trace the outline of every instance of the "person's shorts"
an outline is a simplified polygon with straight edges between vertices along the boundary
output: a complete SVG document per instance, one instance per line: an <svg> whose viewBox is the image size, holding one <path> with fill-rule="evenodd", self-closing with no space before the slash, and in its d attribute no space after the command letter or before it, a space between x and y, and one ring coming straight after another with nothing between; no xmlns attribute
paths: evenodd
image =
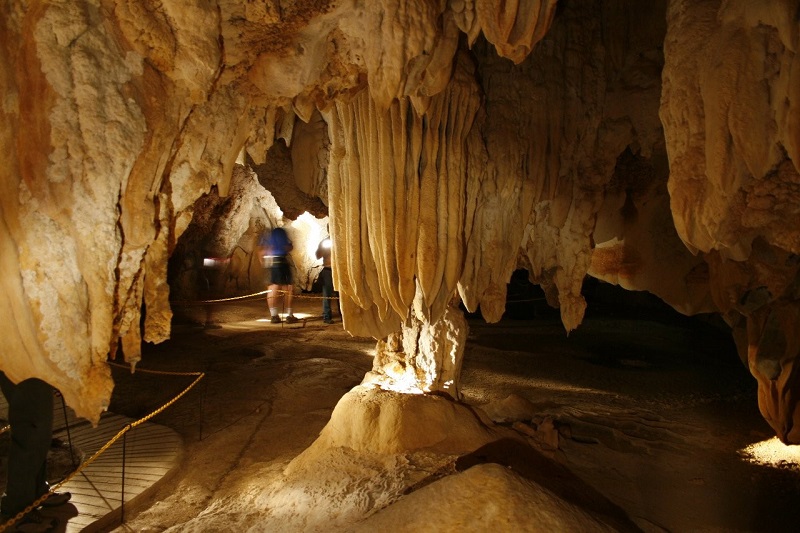
<svg viewBox="0 0 800 533"><path fill-rule="evenodd" d="M292 285L292 280L291 269L289 264L285 257L276 256L272 258L272 265L270 271L270 280L272 285Z"/></svg>

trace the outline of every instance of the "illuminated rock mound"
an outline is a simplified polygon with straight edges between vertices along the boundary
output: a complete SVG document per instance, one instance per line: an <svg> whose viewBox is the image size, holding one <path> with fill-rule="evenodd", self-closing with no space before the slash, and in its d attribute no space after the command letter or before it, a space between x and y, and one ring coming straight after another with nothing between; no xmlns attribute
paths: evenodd
<svg viewBox="0 0 800 533"><path fill-rule="evenodd" d="M639 531L627 515L560 465L540 453L526 439L508 428L495 425L472 408L436 395L412 394L383 390L371 384L362 384L349 391L338 403L318 439L275 478L263 465L256 463L244 483L231 487L227 497L221 498L195 518L174 529L193 531L252 528L273 531L417 531L421 529L482 531L491 526L514 531L578 530L583 531ZM273 479L265 485L263 478Z"/></svg>

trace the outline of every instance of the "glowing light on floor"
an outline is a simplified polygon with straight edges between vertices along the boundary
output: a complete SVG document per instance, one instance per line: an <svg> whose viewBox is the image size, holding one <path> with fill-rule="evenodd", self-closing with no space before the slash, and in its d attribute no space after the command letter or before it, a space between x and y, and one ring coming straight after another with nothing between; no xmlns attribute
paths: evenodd
<svg viewBox="0 0 800 533"><path fill-rule="evenodd" d="M740 454L747 460L753 463L768 466L783 468L800 469L800 446L790 445L785 445L776 437L767 440L752 444L740 451Z"/></svg>
<svg viewBox="0 0 800 533"><path fill-rule="evenodd" d="M293 316L298 319L307 319L312 318L316 315L309 313L299 312L301 313L293 313ZM270 322L272 318L268 317L261 318L255 320L258 322ZM286 315L285 313L279 313L279 315L282 319L285 319Z"/></svg>
<svg viewBox="0 0 800 533"><path fill-rule="evenodd" d="M405 394L420 395L426 394L425 392L415 385L406 381L396 381L384 376L367 380L360 385L363 387L375 387L387 391L391 391Z"/></svg>

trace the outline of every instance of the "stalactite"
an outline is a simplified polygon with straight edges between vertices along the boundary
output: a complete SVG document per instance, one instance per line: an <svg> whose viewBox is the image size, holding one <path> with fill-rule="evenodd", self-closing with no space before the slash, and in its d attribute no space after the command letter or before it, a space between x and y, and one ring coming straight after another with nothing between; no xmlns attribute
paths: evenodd
<svg viewBox="0 0 800 533"><path fill-rule="evenodd" d="M491 0L474 0L475 12L478 24L489 42L495 45L499 54L519 63L526 58L536 44L545 34L549 28L555 15L557 0L524 0L509 2L499 6Z"/></svg>
<svg viewBox="0 0 800 533"><path fill-rule="evenodd" d="M747 317L747 360L748 368L758 382L758 404L761 414L773 429L780 440L787 444L795 444L800 442L800 400L794 392L798 386L797 373L794 372L794 365L798 363L800 348L800 334L797 330L797 325L800 320L800 311L796 301L790 302L783 301L776 304L764 306Z"/></svg>
<svg viewBox="0 0 800 533"><path fill-rule="evenodd" d="M419 117L407 99L395 100L388 110L381 109L365 91L348 103L338 103L327 115L332 146L331 163L328 176L334 245L334 274L336 286L353 300L342 306L347 328L358 327L358 332L380 336L347 318L351 303L360 307L359 316L368 310L376 315L369 323L384 325L397 324L407 316L413 299L415 278L422 289L425 313L433 323L442 315L456 287L463 265L466 167L465 142L478 108L479 99L468 57L462 56L458 67L462 73L444 92L432 98L427 114Z"/></svg>
<svg viewBox="0 0 800 533"><path fill-rule="evenodd" d="M449 10L444 10L444 4L422 0L399 1L395 0L377 0L367 3L365 21L369 42L365 51L365 60L371 96L378 108L386 111L395 99L414 95L431 96L442 91L449 81L452 65L451 61L457 45L459 33Z"/></svg>

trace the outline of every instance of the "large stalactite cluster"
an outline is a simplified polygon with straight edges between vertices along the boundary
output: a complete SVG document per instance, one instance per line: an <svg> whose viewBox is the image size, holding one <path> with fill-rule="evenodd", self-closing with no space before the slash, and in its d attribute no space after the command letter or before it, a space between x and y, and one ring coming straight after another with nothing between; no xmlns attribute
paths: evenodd
<svg viewBox="0 0 800 533"><path fill-rule="evenodd" d="M0 9L0 206L0 285L8 300L0 314L0 334L6 341L1 368L14 380L38 375L58 387L80 415L95 420L108 401L113 384L105 361L110 354L136 364L142 342L168 339L171 316L166 262L192 218L195 201L213 188L224 197L242 150L258 172L270 165L269 148L282 138L302 194L326 194L335 248L334 274L348 331L384 339L374 371L383 378L414 379L419 389L456 392L465 325L452 315L454 297L492 323L502 317L510 273L523 266L560 311L567 332L579 326L586 306L580 289L586 274L635 290L649 290L683 313L718 311L727 319L758 383L761 410L783 440L800 443L794 362L800 355L800 340L794 326L799 306L800 104L798 2L755 3L745 0L573 2L539 0L499 3L488 0L292 2L86 0L67 2L6 2Z"/></svg>
<svg viewBox="0 0 800 533"><path fill-rule="evenodd" d="M454 80L442 92L431 98L426 115L417 114L408 99L394 100L388 109L383 109L364 91L350 103L337 103L328 118L332 141L332 154L328 177L333 225L335 284L344 293L341 302L346 329L356 334L383 337L397 330L409 314L418 284L422 294L421 312L428 321L435 322L441 317L456 288L464 260L464 229L466 206L466 142L480 99L468 59L457 64Z"/></svg>
<svg viewBox="0 0 800 533"><path fill-rule="evenodd" d="M666 57L661 113L670 157L669 189L675 226L686 246L705 255L715 304L734 330L740 351L759 384L759 405L762 413L782 440L800 444L800 405L797 393L800 383L794 365L800 356L800 330L797 326L797 314L800 303L800 83L800 6L799 2L771 3L732 1L722 3L678 1L672 2L667 13L668 28L664 45Z"/></svg>

